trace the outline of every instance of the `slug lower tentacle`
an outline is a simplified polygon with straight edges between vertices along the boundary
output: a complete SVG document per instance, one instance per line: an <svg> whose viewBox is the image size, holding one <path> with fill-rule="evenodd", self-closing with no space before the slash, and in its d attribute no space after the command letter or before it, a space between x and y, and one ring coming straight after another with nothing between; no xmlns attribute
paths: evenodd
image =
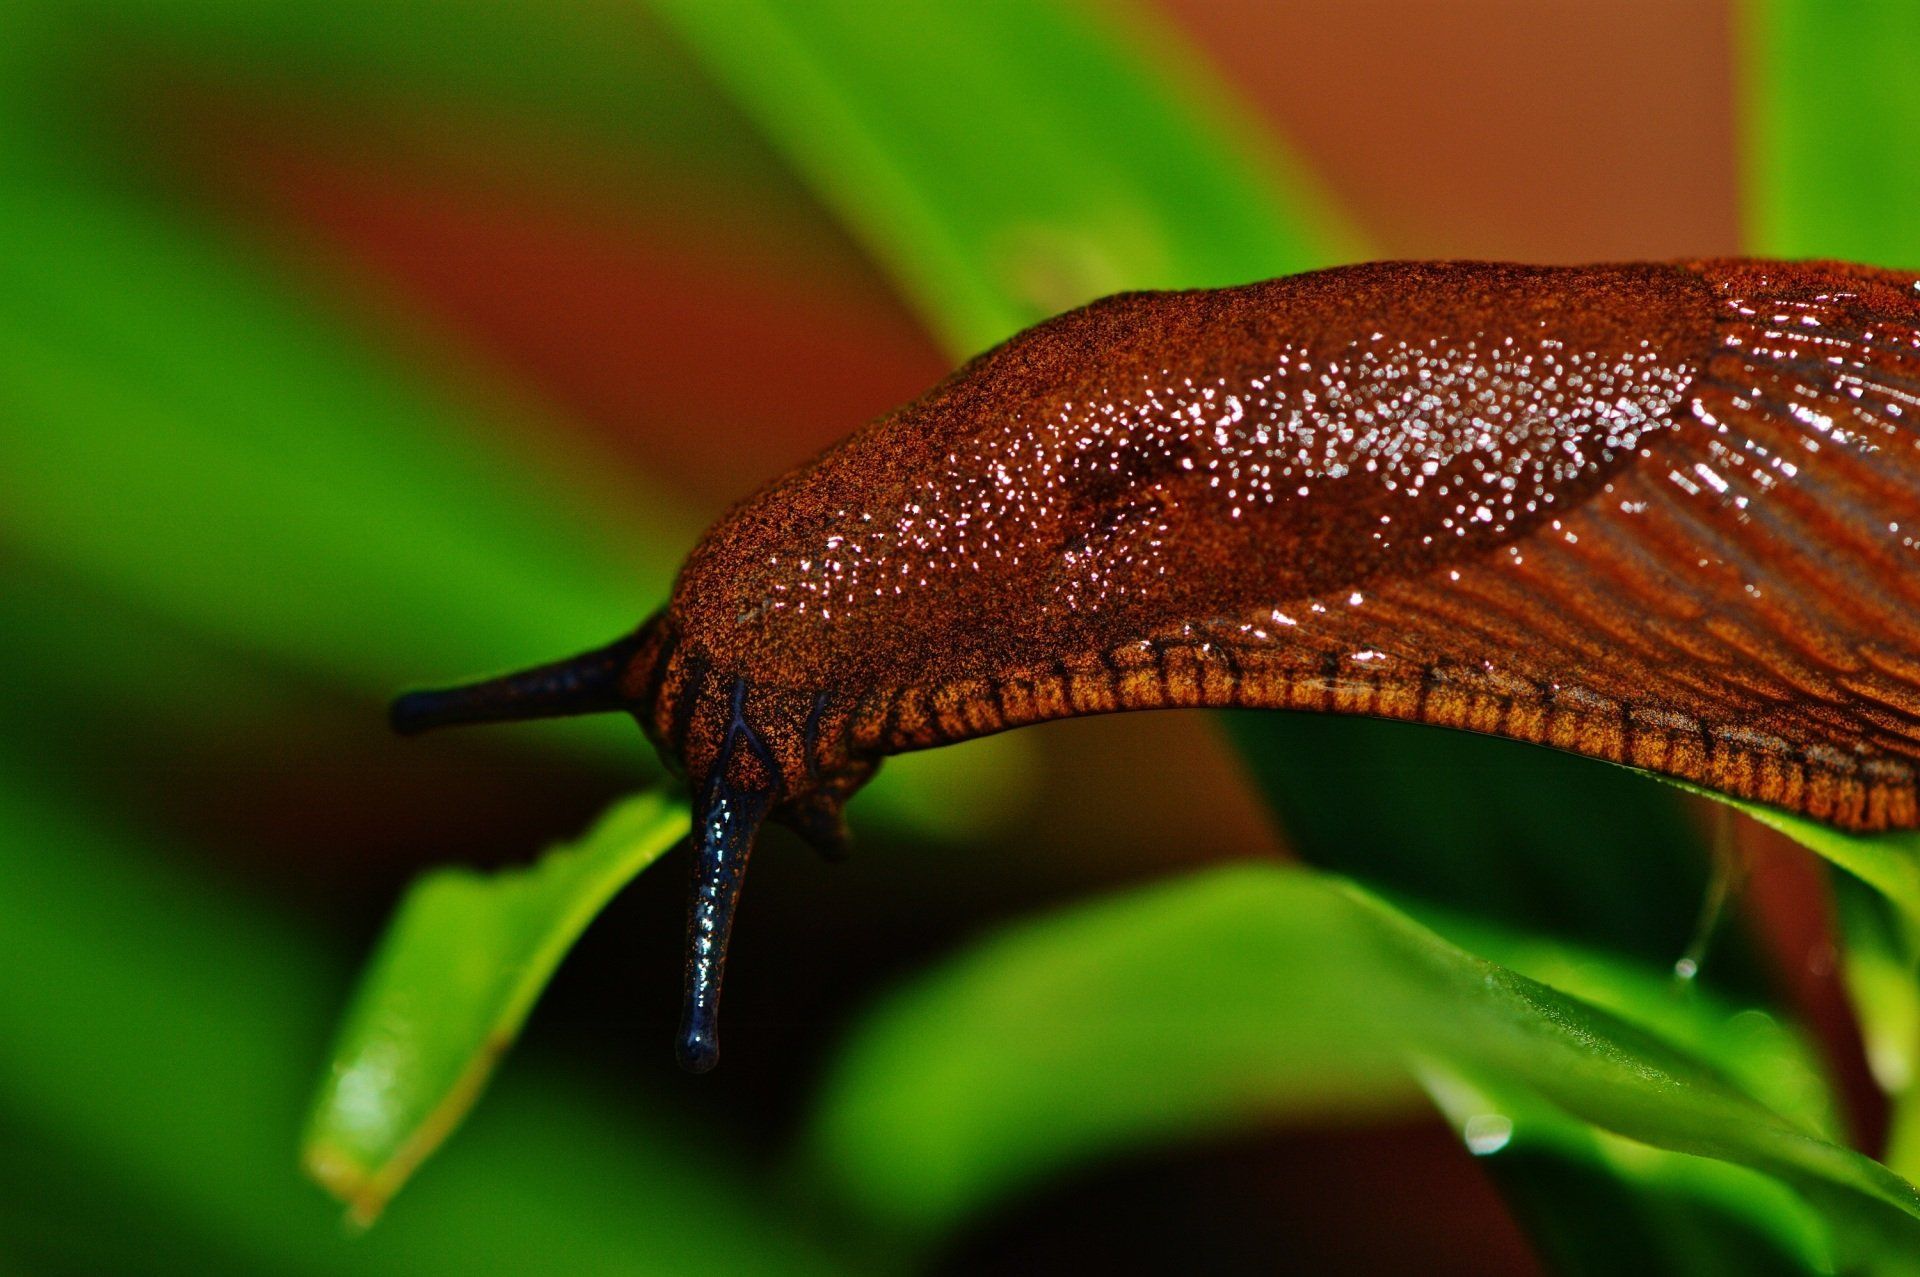
<svg viewBox="0 0 1920 1277"><path fill-rule="evenodd" d="M1290 708L1406 719L1507 736L1664 773L1852 830L1920 827L1920 283L1912 275L1833 263L1713 261L1568 268L1385 262L1212 291L1119 295L1024 332L735 508L701 539L666 607L629 639L561 666L395 705L401 727L618 708L630 711L697 797L696 868L682 1060L709 1067L726 941L754 828L774 818L830 850L844 843L843 806L885 756L1075 714L1187 706Z"/></svg>
<svg viewBox="0 0 1920 1277"><path fill-rule="evenodd" d="M717 758L700 791L693 843L694 848L683 1015L677 1050L679 1062L691 1072L706 1072L718 1060L718 1012L728 946L753 840L780 787L781 770L744 716L746 683L738 677L732 683L729 700L730 718Z"/></svg>

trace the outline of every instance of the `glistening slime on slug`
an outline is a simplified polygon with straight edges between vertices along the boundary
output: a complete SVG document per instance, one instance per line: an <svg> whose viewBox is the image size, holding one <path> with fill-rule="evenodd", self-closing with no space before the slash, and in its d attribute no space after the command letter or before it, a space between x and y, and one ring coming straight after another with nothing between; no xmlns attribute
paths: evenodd
<svg viewBox="0 0 1920 1277"><path fill-rule="evenodd" d="M1186 706L1292 708L1408 719L1511 737L1656 771L1856 831L1920 826L1920 287L1914 276L1843 264L1725 261L1562 268L1424 263L1366 264L1222 290L1118 295L1043 323L973 361L923 397L866 427L729 512L692 551L666 608L610 648L488 684L403 697L393 709L399 729L613 710L630 711L696 796L695 863L680 1060L691 1069L712 1067L726 946L754 832L769 817L832 849L844 839L842 807L886 756L1076 714Z"/></svg>

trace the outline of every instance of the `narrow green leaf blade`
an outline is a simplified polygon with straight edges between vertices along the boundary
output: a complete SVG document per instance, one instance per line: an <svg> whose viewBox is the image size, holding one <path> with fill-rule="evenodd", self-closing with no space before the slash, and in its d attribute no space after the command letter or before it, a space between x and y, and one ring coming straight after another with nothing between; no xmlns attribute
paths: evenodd
<svg viewBox="0 0 1920 1277"><path fill-rule="evenodd" d="M1895 831L1877 834L1852 834L1779 809L1715 795L1762 824L1785 835L1881 892L1915 926L1920 926L1920 831Z"/></svg>
<svg viewBox="0 0 1920 1277"><path fill-rule="evenodd" d="M1748 242L1755 252L1782 257L1833 257L1891 267L1920 267L1920 233L1912 214L1920 204L1920 165L1907 142L1920 128L1920 78L1913 74L1914 50L1920 47L1920 7L1898 0L1838 4L1817 0L1747 0L1741 5L1744 190Z"/></svg>
<svg viewBox="0 0 1920 1277"><path fill-rule="evenodd" d="M311 1176L348 1205L352 1219L369 1224L399 1187L464 1117L567 950L616 892L683 837L689 828L684 806L645 794L615 807L578 842L552 850L530 867L486 875L460 869L435 870L413 886L366 971L333 1051L304 1139L304 1162Z"/></svg>
<svg viewBox="0 0 1920 1277"><path fill-rule="evenodd" d="M332 322L273 286L262 262L131 201L46 180L12 185L0 202L0 405L13 425L0 437L0 529L17 549L62 566L203 633L360 686L384 687L428 674L525 664L607 639L630 627L664 588L680 538L663 521L650 532L582 497L596 486L562 479L575 463L487 445L513 431L486 431Z"/></svg>
<svg viewBox="0 0 1920 1277"><path fill-rule="evenodd" d="M893 274L958 355L969 355L1048 315L1122 288L1218 286L1297 270L1346 256L1353 248L1297 173L1208 90L1172 33L1127 28L1115 12L1064 2L949 5L920 0L879 6L848 0L792 5L770 0L651 0L652 6Z"/></svg>
<svg viewBox="0 0 1920 1277"><path fill-rule="evenodd" d="M1841 937L1841 968L1848 996L1860 1027L1861 1043L1875 1081L1895 1101L1882 1159L1897 1172L1912 1177L1920 1173L1920 1107L1913 1102L1914 1087L1920 1079L1920 942L1920 927L1892 901L1858 879L1842 874L1833 876L1832 887Z"/></svg>
<svg viewBox="0 0 1920 1277"><path fill-rule="evenodd" d="M906 1225L936 1226L1045 1171L1133 1141L1325 1105L1348 1113L1404 1101L1407 1070L1432 1064L1495 1078L1568 1115L1647 1145L1741 1165L1795 1187L1838 1233L1844 1226L1920 1243L1920 1196L1881 1166L1830 1141L1818 1071L1768 1018L1699 999L1675 1002L1671 991L1620 963L1601 982L1619 1005L1671 1002L1644 1026L1457 948L1362 889L1305 872L1257 866L1218 871L1050 918L983 945L885 1007L854 1040L818 1111L813 1148L870 1211ZM1705 1060L1741 1059L1740 1078L1763 1088L1768 1104ZM1815 1079L1810 1089L1769 1085L1767 1078Z"/></svg>
<svg viewBox="0 0 1920 1277"><path fill-rule="evenodd" d="M1825 1277L1832 1272L1824 1222L1802 1198L1778 1180L1740 1166L1663 1150L1621 1137L1574 1118L1527 1088L1427 1062L1421 1070L1423 1083L1470 1152L1480 1159L1534 1244L1544 1268L1560 1277L1608 1277L1627 1272L1680 1272L1701 1277Z"/></svg>

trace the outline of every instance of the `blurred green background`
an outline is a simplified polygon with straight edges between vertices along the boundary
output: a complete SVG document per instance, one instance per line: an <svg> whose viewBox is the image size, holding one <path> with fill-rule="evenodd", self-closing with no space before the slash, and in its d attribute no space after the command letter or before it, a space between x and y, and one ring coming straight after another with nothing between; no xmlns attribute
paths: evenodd
<svg viewBox="0 0 1920 1277"><path fill-rule="evenodd" d="M683 874L671 855L616 896L572 950L474 1115L364 1235L299 1170L300 1131L357 974L409 879L435 864L522 865L658 774L630 723L588 720L394 742L381 707L396 688L535 662L609 638L653 607L698 531L733 500L1029 321L1117 288L1227 283L1372 256L1576 261L1762 252L1920 265L1915 7L1714 0L1273 0L869 0L13 0L0 17L0 733L0 1271L216 1273L1148 1270L1474 1273L1911 1271L1911 1190L1849 1148L1911 1170L1903 1117L1920 1027L1902 915L1773 831L1734 825L1747 882L1695 982L1673 982L1708 887L1715 807L1619 770L1455 733L1285 716L1138 715L1058 724L897 763L855 807L856 858L825 866L778 830L764 836L735 949L724 1068L700 1080L673 1071ZM1598 1073L1545 1022L1573 1024L1640 1072ZM1889 844L1877 886L1912 870L1913 846Z"/></svg>

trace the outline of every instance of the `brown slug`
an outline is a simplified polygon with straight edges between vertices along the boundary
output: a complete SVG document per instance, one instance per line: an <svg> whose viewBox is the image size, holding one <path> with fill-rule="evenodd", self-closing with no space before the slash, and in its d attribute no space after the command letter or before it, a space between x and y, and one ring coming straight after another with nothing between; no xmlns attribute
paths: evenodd
<svg viewBox="0 0 1920 1277"><path fill-rule="evenodd" d="M1920 285L1912 275L1841 264L1727 260L1557 269L1467 262L1359 265L1227 289L1112 296L1023 332L731 510L695 547L664 610L615 645L521 675L395 702L398 729L623 709L633 714L696 799L695 864L680 1059L690 1069L711 1067L727 939L756 827L772 817L830 849L843 840L842 806L887 756L1071 715L1192 705L1306 709L1414 720L1515 738L1663 773L1855 831L1920 826Z"/></svg>

